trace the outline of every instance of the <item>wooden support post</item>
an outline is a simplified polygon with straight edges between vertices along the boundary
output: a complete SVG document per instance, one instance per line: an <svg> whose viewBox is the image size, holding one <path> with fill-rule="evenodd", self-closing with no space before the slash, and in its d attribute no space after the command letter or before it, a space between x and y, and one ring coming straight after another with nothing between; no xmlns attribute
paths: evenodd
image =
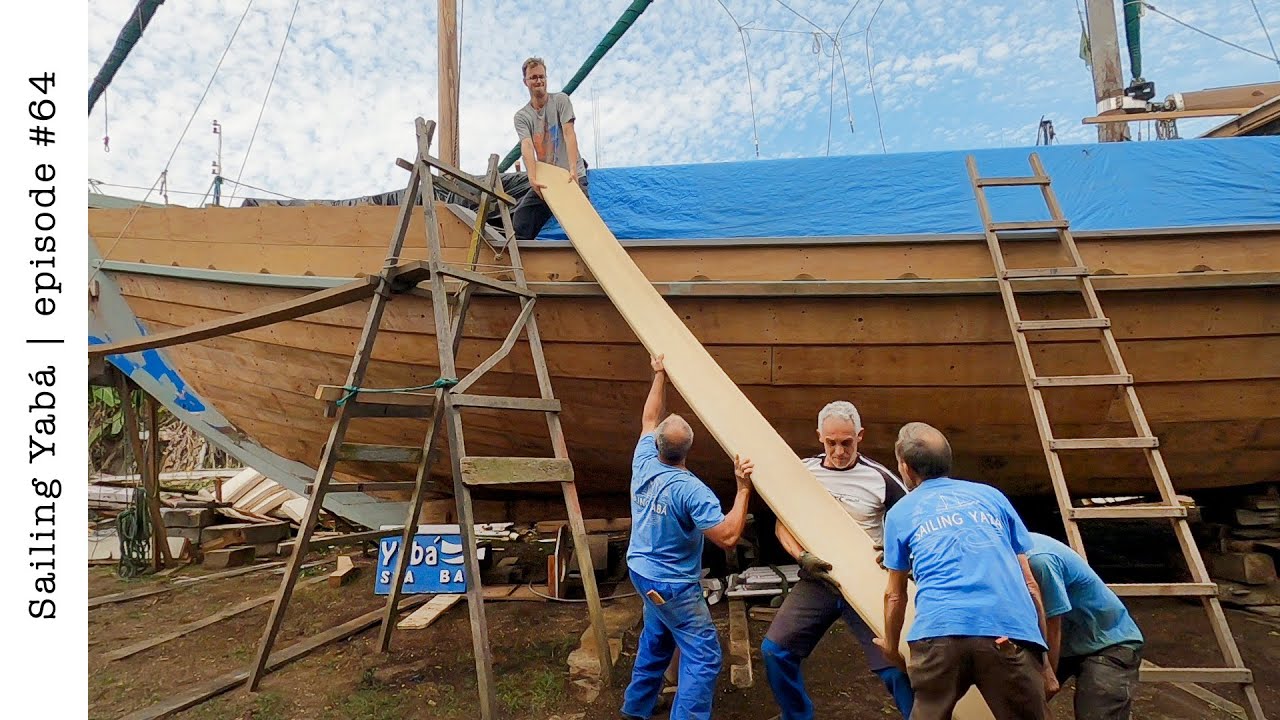
<svg viewBox="0 0 1280 720"><path fill-rule="evenodd" d="M459 94L459 68L456 0L438 0L437 8L438 56L439 79L438 96L440 140L439 144L441 157L447 164L459 166L458 108ZM430 202L434 200L434 195L425 195Z"/></svg>
<svg viewBox="0 0 1280 720"><path fill-rule="evenodd" d="M144 392L143 395L147 410L149 435L148 439L147 470L144 476L148 485L148 511L153 529L152 538L153 565L157 571L163 566L172 566L174 561L168 542L167 532L160 509L160 474L162 463L160 441L159 404L152 396Z"/></svg>

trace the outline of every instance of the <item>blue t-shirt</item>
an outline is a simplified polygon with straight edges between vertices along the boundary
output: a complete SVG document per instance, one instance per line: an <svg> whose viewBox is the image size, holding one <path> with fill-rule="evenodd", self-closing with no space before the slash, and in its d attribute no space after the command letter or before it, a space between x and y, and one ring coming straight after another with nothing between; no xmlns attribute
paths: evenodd
<svg viewBox="0 0 1280 720"><path fill-rule="evenodd" d="M1034 604L1017 557L1031 550L1030 534L1004 495L991 486L941 476L925 481L888 511L885 522L885 567L900 571L912 570L917 588L915 620L907 636L908 641L947 636L1007 637L1045 647Z"/></svg>
<svg viewBox="0 0 1280 720"><path fill-rule="evenodd" d="M641 437L634 451L631 486L632 529L627 559L629 569L649 580L660 582L699 582L704 532L725 520L719 500L710 489L691 472L659 462L655 436L651 433Z"/></svg>
<svg viewBox="0 0 1280 720"><path fill-rule="evenodd" d="M1028 560L1041 591L1046 617L1062 616L1061 657L1073 657L1090 655L1110 646L1121 644L1139 647L1143 644L1143 636L1122 602L1082 558L1068 546L1048 536L1033 533L1031 551Z"/></svg>

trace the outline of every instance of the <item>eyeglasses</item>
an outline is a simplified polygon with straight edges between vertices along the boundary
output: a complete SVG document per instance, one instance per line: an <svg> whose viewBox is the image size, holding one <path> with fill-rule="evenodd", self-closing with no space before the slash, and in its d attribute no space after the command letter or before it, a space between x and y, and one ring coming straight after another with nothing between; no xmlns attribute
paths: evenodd
<svg viewBox="0 0 1280 720"><path fill-rule="evenodd" d="M541 80L546 81L546 75L530 75L532 76L527 76L526 80L534 81Z"/></svg>

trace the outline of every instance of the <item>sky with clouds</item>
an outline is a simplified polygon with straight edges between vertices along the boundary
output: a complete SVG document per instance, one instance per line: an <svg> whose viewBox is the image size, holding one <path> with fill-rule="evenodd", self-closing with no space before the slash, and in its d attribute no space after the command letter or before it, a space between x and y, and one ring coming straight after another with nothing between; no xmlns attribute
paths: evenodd
<svg viewBox="0 0 1280 720"><path fill-rule="evenodd" d="M1089 69L1078 58L1083 0L722 0L656 0L573 96L582 155L595 167L732 161L756 158L772 158L1033 145L1041 116L1053 120L1060 142L1092 142L1097 133L1079 120L1095 113ZM211 122L222 124L222 175L294 198L354 197L399 188L406 179L393 160L413 155L413 119L437 116L436 4L412 0L348 3L307 0L211 0L164 4L89 119L88 172L110 194L142 198L166 166L171 203L197 205L210 187L218 145ZM631 0L544 0L538 3L461 0L461 152L463 169L482 173L490 153L504 154L515 143L512 115L527 99L519 64L530 54L546 58L552 91L560 89ZM1230 47L1147 10L1143 32L1144 75L1155 82L1158 99L1176 91L1280 80L1280 64ZM1156 9L1264 56L1273 53L1251 0L1153 0ZM136 0L97 0L89 5L88 80L95 76ZM1280 43L1280 0L1253 0L1274 40ZM1220 120L1181 121L1181 135L1191 138Z"/></svg>

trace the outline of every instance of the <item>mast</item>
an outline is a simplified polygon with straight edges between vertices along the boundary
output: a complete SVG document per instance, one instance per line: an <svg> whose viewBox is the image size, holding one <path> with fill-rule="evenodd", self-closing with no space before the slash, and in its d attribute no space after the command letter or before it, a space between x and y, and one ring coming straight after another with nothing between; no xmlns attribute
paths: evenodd
<svg viewBox="0 0 1280 720"><path fill-rule="evenodd" d="M459 101L459 68L456 0L438 0L438 56L439 70L438 93L439 120L438 127L440 160L455 167L459 167L458 109Z"/></svg>
<svg viewBox="0 0 1280 720"><path fill-rule="evenodd" d="M1114 108L1103 101L1124 97L1124 88L1121 69L1116 17L1114 9L1114 0L1086 0L1086 10L1091 65L1097 111L1100 115ZM1103 123L1098 126L1098 138L1101 143L1128 140L1127 123Z"/></svg>

